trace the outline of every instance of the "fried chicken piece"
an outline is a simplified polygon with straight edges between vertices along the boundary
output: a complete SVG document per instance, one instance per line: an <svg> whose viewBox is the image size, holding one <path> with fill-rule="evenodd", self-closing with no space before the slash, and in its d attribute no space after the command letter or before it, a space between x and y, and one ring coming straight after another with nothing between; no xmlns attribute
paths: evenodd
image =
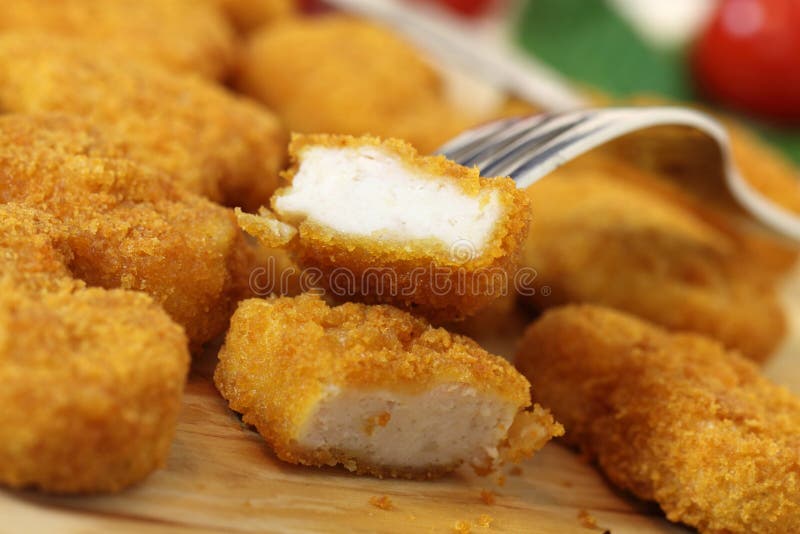
<svg viewBox="0 0 800 534"><path fill-rule="evenodd" d="M260 100L277 113L291 131L305 133L367 134L405 139L422 152L429 153L471 124L449 105L440 75L421 57L420 53L388 29L370 22L341 15L330 15L321 17L286 19L253 34L243 55L237 85L244 92Z"/></svg>
<svg viewBox="0 0 800 534"><path fill-rule="evenodd" d="M741 533L794 532L800 528L800 400L761 376L755 365L706 337L690 334L671 334L651 324L619 312L592 306L569 306L547 312L526 331L517 359L518 368L528 377L542 404L549 407L567 428L566 440L591 457L614 484L646 500L656 500L671 521L680 521L705 533Z"/></svg>
<svg viewBox="0 0 800 534"><path fill-rule="evenodd" d="M431 327L427 322L390 306L347 303L330 309L320 298L307 293L298 297L243 301L235 313L215 373L215 384L232 409L242 414L245 422L254 425L282 460L292 463L317 466L341 464L350 471L384 477L428 478L441 475L466 462L485 470L504 460L521 461L564 430L543 408L531 405L529 384L506 360L488 353L470 339Z"/></svg>
<svg viewBox="0 0 800 534"><path fill-rule="evenodd" d="M441 157L422 157L406 142L365 137L317 135L295 135L289 147L293 165L284 175L291 184L279 190L272 199L273 211L280 220L262 217L261 229L254 227L252 216L240 222L269 248L287 241L300 267L317 269L321 276L319 282L332 296L405 306L438 321L459 319L473 314L507 292L516 267L517 253L526 232L529 218L525 196L509 178L481 178L477 170L462 167ZM275 240L264 237L273 231Z"/></svg>
<svg viewBox="0 0 800 534"><path fill-rule="evenodd" d="M99 50L108 50L124 56L156 63L174 71L197 74L211 79L221 79L229 72L234 58L234 37L232 29L218 7L211 2L190 0L14 0L0 4L0 32L33 30L64 37L76 37L91 43Z"/></svg>
<svg viewBox="0 0 800 534"><path fill-rule="evenodd" d="M542 309L569 303L594 303L616 308L638 315L671 330L687 330L708 335L758 361L766 359L785 334L786 322L778 301L773 280L742 259L741 252L730 238L686 209L635 185L610 176L601 169L565 168L527 189L535 217L522 253L522 265L536 270L535 294L527 299Z"/></svg>
<svg viewBox="0 0 800 534"><path fill-rule="evenodd" d="M189 361L186 337L181 329L147 295L123 290L88 289L73 277L68 267L75 258L60 222L44 213L16 204L0 204L0 383L0 404L0 483L13 487L32 487L54 493L114 492L137 482L165 463L173 435Z"/></svg>
<svg viewBox="0 0 800 534"><path fill-rule="evenodd" d="M277 185L277 172L282 165L285 154L285 136L276 118L266 110L253 103L243 100L204 80L169 73L155 66L135 63L105 50L79 41L33 34L8 34L0 36L0 108L21 113L57 112L84 117L123 140L129 157L166 172L176 182L190 191L223 203L255 208L267 201Z"/></svg>
<svg viewBox="0 0 800 534"><path fill-rule="evenodd" d="M215 0L218 5L240 32L247 33L273 22L297 14L297 2L293 0Z"/></svg>
<svg viewBox="0 0 800 534"><path fill-rule="evenodd" d="M17 202L45 211L61 221L72 256L68 264L72 273L92 286L141 290L151 295L182 326L196 345L222 333L238 299L249 294L247 274L251 267L251 252L238 228L232 212L177 187L163 174L138 163L118 157L120 144L107 139L86 121L72 117L7 115L0 117L0 203Z"/></svg>

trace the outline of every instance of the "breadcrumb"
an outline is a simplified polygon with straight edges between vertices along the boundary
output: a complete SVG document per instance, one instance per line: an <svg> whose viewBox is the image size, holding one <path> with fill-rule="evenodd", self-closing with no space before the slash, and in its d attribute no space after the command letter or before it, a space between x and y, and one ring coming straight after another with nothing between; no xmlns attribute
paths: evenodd
<svg viewBox="0 0 800 534"><path fill-rule="evenodd" d="M598 464L612 482L644 499L657 501L671 521L679 521L708 533L739 532L788 532L800 525L800 440L800 399L764 378L756 366L735 352L729 352L713 340L693 334L672 334L640 319L615 311L593 306L570 306L548 311L526 331L517 358L518 368L530 378L535 393L568 427L566 439Z"/></svg>
<svg viewBox="0 0 800 534"><path fill-rule="evenodd" d="M482 502L487 505L492 505L496 502L496 497L493 491L484 489L480 493L480 497Z"/></svg>
<svg viewBox="0 0 800 534"><path fill-rule="evenodd" d="M388 511L393 510L394 506L390 498L386 494L381 496L373 496L369 499L369 503L373 506L380 509Z"/></svg>
<svg viewBox="0 0 800 534"><path fill-rule="evenodd" d="M454 533L463 534L470 534L471 530L471 526L470 522L462 520L457 520L453 526Z"/></svg>
<svg viewBox="0 0 800 534"><path fill-rule="evenodd" d="M494 518L487 514L481 514L478 518L476 522L478 526L486 528L490 527L494 520Z"/></svg>

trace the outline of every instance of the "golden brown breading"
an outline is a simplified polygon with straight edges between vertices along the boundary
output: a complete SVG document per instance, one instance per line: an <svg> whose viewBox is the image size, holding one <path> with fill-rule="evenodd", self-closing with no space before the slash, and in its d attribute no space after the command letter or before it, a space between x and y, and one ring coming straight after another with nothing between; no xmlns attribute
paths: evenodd
<svg viewBox="0 0 800 534"><path fill-rule="evenodd" d="M161 173L135 162L117 157L120 144L109 141L86 121L70 117L5 115L0 118L0 203L19 202L49 213L60 221L72 256L68 265L75 276L95 286L141 290L150 294L178 322L185 327L189 338L196 343L207 341L223 332L237 300L250 292L246 286L251 254L237 226L232 212L177 187Z"/></svg>
<svg viewBox="0 0 800 534"><path fill-rule="evenodd" d="M80 38L98 47L126 57L153 62L175 71L196 74L209 78L220 79L228 73L234 58L234 39L232 30L219 9L210 2L191 0L15 0L0 3L0 32L15 31L38 31L59 36Z"/></svg>
<svg viewBox="0 0 800 534"><path fill-rule="evenodd" d="M289 152L294 165L284 174L290 185L278 191L272 199L273 210L282 221L298 228L298 236L287 245L301 267L317 269L321 276L318 282L334 296L374 303L388 303L411 309L437 321L456 320L475 313L510 290L521 243L527 230L529 212L525 196L509 178L481 178L477 171L456 164L441 157L421 157L409 144L396 140L381 141L377 138L321 135L294 135ZM312 211L302 212L283 203L285 199L296 198L324 186L297 185L296 179L311 151L336 150L336 161L355 160L387 165L387 176L381 175L381 169L367 168L353 172L360 173L355 181L351 181L351 171L324 167L325 181L346 197L357 198L351 206L338 205L336 209L354 221L373 220L386 217L373 232L359 234L364 225L353 231L338 228ZM422 223L424 218L432 217L429 211L444 212L448 201L459 201L464 197L474 206L454 214L441 223L452 227L452 240L443 241L436 233L440 230L434 223ZM293 235L286 231L272 240L264 237L280 222L265 218L259 231L249 216L244 225L269 247L280 246L280 239L289 240ZM401 190L413 199L430 198L417 193L429 181L441 203L422 207L416 205L398 206ZM468 226L483 217L487 220L485 244L470 240ZM377 182L388 183L391 172L398 176L401 172L413 175L391 192L382 190ZM418 223L421 228L410 231L411 223ZM323 178L309 175L308 180Z"/></svg>
<svg viewBox="0 0 800 534"><path fill-rule="evenodd" d="M76 493L116 491L135 483L165 463L174 431L189 361L185 334L147 295L121 290L88 289L72 277L68 267L75 258L70 249L68 232L62 230L60 222L44 213L15 204L0 205L0 383L0 405L0 483L14 487L33 487L50 492Z"/></svg>
<svg viewBox="0 0 800 534"><path fill-rule="evenodd" d="M242 59L238 86L246 93L262 101L279 115L290 130L303 133L334 133L358 135L367 134L405 139L424 153L431 152L470 123L448 105L440 77L419 53L389 30L370 22L340 15L287 19L253 34Z"/></svg>
<svg viewBox="0 0 800 534"><path fill-rule="evenodd" d="M169 73L155 66L135 63L107 51L101 46L50 36L23 34L0 35L0 108L21 113L58 112L85 117L124 141L127 156L166 172L175 181L190 191L224 203L256 208L267 200L277 185L277 172L282 165L285 151L285 137L277 119L266 110L202 79Z"/></svg>
<svg viewBox="0 0 800 534"><path fill-rule="evenodd" d="M749 533L794 532L800 528L800 400L762 377L754 365L706 337L688 334L670 334L660 328L623 313L592 306L571 306L549 311L526 331L516 363L530 380L542 405L549 406L567 428L567 440L593 458L612 482L642 498L657 501L670 520L683 522L707 533Z"/></svg>
<svg viewBox="0 0 800 534"><path fill-rule="evenodd" d="M247 33L265 25L292 15L296 14L297 10L296 0L215 0L237 29L242 32Z"/></svg>
<svg viewBox="0 0 800 534"><path fill-rule="evenodd" d="M443 474L466 461L482 467L498 456L517 461L530 455L563 430L538 404L530 411L529 383L503 359L488 353L470 339L450 333L390 306L347 303L330 309L320 298L307 294L298 297L243 301L234 315L215 373L215 384L232 409L243 414L244 421L255 426L283 461L317 466L343 464L348 470L382 476L426 478ZM468 441L473 444L464 450L458 449ZM421 459L426 455L436 460Z"/></svg>
<svg viewBox="0 0 800 534"><path fill-rule="evenodd" d="M528 189L534 215L529 235L522 252L522 264L536 270L537 293L529 298L539 307L546 308L568 303L595 303L620 309L643 317L669 329L693 331L711 336L759 361L766 359L785 333L785 320L776 295L773 279L745 260L737 243L692 212L632 183L626 183L600 169L572 167L560 170Z"/></svg>

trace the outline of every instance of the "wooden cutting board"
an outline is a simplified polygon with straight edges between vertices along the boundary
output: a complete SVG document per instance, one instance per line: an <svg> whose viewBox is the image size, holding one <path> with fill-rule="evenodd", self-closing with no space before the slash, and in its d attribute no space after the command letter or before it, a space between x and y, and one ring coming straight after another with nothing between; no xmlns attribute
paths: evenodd
<svg viewBox="0 0 800 534"><path fill-rule="evenodd" d="M58 498L23 492L0 491L0 533L65 532L84 533L229 532L452 532L458 520L471 524L471 532L556 533L611 530L614 534L652 532L683 532L687 531L664 520L657 507L636 500L613 489L598 472L569 450L553 442L522 466L522 473L479 478L466 469L437 481L383 480L354 476L341 469L319 469L298 467L279 462L256 433L243 426L218 395L210 380L214 364L213 353L194 362L168 467L150 476L143 484L115 496ZM800 394L800 268L783 293L792 324L792 336L767 367L766 374ZM480 340L492 350L510 353L524 320L505 326L503 336ZM370 498L386 495L392 501L391 511L370 505ZM490 527L478 526L478 517L486 513L492 520ZM491 491L495 502L486 504L481 491ZM596 520L598 527L590 527L585 514Z"/></svg>

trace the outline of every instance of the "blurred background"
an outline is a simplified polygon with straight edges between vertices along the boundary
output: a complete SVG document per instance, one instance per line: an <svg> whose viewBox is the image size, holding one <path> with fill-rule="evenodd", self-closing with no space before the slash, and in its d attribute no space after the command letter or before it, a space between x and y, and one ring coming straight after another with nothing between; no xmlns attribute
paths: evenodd
<svg viewBox="0 0 800 534"><path fill-rule="evenodd" d="M601 102L645 96L663 98L684 103L695 102L713 109L730 113L743 120L796 162L800 162L800 1L791 0L400 0L405 4L428 15L430 20L450 19L484 39L502 41L537 59ZM325 11L325 4L319 0L303 0L302 5L306 12Z"/></svg>

